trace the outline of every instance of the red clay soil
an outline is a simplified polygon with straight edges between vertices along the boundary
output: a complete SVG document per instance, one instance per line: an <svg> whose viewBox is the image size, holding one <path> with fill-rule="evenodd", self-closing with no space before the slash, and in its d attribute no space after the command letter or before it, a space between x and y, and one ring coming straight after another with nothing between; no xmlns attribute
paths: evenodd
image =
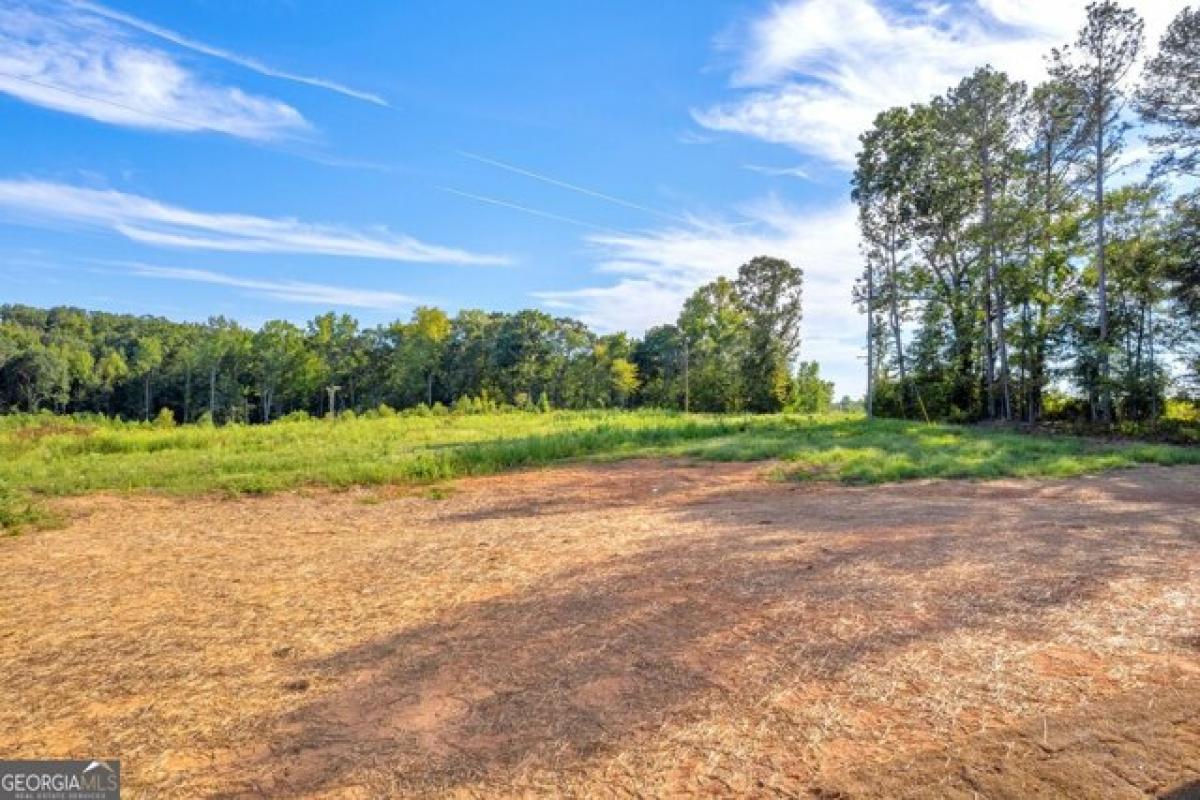
<svg viewBox="0 0 1200 800"><path fill-rule="evenodd" d="M872 487L771 483L759 477L763 466L636 462L523 473L456 483L449 491L356 490L228 500L101 496L63 501L69 527L0 541L0 757L121 757L127 797L623 796L864 797L1195 797L1200 795L1200 470L1148 468L1065 481L940 482Z"/></svg>

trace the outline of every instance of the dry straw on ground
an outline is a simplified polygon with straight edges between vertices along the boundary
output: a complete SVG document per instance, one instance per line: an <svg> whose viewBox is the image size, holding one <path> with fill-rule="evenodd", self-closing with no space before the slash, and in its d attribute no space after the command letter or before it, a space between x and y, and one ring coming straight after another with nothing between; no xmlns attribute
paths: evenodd
<svg viewBox="0 0 1200 800"><path fill-rule="evenodd" d="M129 796L637 796L696 795L866 797L1143 796L1188 790L1200 767L1200 470L1148 468L1066 481L941 482L865 488L765 483L761 466L640 462L541 471L461 482L438 494L383 489L302 493L239 500L94 497L61 501L68 528L0 541L0 756L120 755Z"/></svg>

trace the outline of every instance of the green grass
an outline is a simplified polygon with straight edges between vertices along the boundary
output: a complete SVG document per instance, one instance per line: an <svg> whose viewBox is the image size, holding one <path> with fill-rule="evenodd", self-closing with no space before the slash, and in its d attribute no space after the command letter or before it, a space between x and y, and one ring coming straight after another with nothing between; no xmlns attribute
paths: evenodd
<svg viewBox="0 0 1200 800"><path fill-rule="evenodd" d="M0 484L0 537L18 534L25 530L54 527L60 522L59 518L50 512L28 492Z"/></svg>
<svg viewBox="0 0 1200 800"><path fill-rule="evenodd" d="M0 531L44 522L32 497L110 491L153 490L184 494L209 492L266 493L303 485L435 484L449 479L584 458L618 458L658 455L729 461L778 459L781 478L873 483L924 478L993 478L1005 476L1066 476L1142 464L1200 464L1200 449L1154 444L1103 442L1067 436L1037 436L978 428L866 419L850 415L684 415L668 411L516 413L469 416L400 416L278 422L268 426L192 426L161 428L143 424L44 416L0 418Z"/></svg>

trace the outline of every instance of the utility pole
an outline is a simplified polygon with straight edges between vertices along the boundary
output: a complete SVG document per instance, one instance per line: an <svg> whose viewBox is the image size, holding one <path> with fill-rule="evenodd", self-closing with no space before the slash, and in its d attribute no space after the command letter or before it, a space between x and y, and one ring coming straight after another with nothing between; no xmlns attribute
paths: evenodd
<svg viewBox="0 0 1200 800"><path fill-rule="evenodd" d="M684 400L684 409L685 413L689 413L690 409L690 385L689 342L685 334L683 341L684 367L684 381L685 385Z"/></svg>
<svg viewBox="0 0 1200 800"><path fill-rule="evenodd" d="M328 385L326 389L328 396L328 415L336 418L336 396L342 387L335 385Z"/></svg>

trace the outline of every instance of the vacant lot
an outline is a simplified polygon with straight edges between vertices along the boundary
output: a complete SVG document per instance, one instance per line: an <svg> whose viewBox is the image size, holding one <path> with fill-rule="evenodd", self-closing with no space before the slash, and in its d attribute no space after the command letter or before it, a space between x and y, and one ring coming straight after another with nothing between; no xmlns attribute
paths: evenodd
<svg viewBox="0 0 1200 800"><path fill-rule="evenodd" d="M467 479L437 490L378 487L335 493L319 488L263 498L95 496L53 500L67 527L0 540L0 756L112 755L122 757L129 796L635 796L640 795L1053 797L1191 795L1200 770L1200 468L1143 467L1088 478L915 483L868 487L764 481L769 465L634 461Z"/></svg>

